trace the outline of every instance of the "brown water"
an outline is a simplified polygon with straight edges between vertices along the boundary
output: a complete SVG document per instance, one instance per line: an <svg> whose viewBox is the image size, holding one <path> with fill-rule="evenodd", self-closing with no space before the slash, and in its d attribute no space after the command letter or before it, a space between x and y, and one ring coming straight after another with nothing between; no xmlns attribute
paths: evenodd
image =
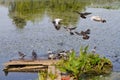
<svg viewBox="0 0 120 80"><path fill-rule="evenodd" d="M120 79L119 74L120 76L119 70L120 72L120 40L119 42L120 36L119 37L120 31L120 19L119 21L120 15L119 2L115 2L111 0L101 2L95 3L94 0L90 2L85 1L84 3L83 0L81 6L72 7L72 8L69 6L73 6L72 4L67 6L62 6L62 8L61 8L53 3L49 4L45 3L39 5L34 1L29 3L19 2L3 1L1 0L0 4L0 80L36 80L37 78L37 74L35 73L9 73L8 76L5 76L3 70L2 72L3 66L4 68L3 63L8 61L12 59L18 59L18 51L24 52L27 56L28 59L29 57L30 59L32 50L36 51L39 57L43 58L47 57L47 50L50 49L54 51L59 50L68 50L74 48L76 52L79 52L80 46L84 46L89 45L90 51L95 45L97 48L96 52L100 54L102 56L108 57L113 63L113 70L114 72L107 78L105 79L114 80L118 80ZM61 28L60 30L56 30L53 25L51 21L55 18L61 18L63 19L62 26L68 26L73 26L77 27L75 31L79 31L89 29L91 30L90 37L88 40L84 40L81 36L75 35L71 35L62 27ZM97 15L102 17L108 21L105 23L101 23L92 21L91 22L90 17L94 15ZM80 16L72 11L73 10L78 10L82 12L92 12L92 14L87 16L87 19L83 19L79 17ZM28 5L30 5L37 5L34 7ZM114 77L116 78L111 79L109 78ZM13 18L17 16L17 19ZM19 6L21 5L25 7L23 7ZM44 6L49 5L46 7ZM22 5L25 4L27 5Z"/></svg>

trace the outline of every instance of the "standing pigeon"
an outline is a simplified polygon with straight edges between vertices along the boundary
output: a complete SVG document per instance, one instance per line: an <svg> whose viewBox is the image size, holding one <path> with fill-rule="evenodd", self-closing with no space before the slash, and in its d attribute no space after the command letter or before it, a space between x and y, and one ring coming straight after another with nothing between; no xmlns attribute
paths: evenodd
<svg viewBox="0 0 120 80"><path fill-rule="evenodd" d="M32 54L32 59L35 60L37 59L37 54L33 49Z"/></svg>
<svg viewBox="0 0 120 80"><path fill-rule="evenodd" d="M48 53L48 59L56 59L56 54L54 53L49 49L47 53Z"/></svg>
<svg viewBox="0 0 120 80"><path fill-rule="evenodd" d="M20 57L20 59L22 59L23 60L26 55L23 53L19 51L18 53Z"/></svg>

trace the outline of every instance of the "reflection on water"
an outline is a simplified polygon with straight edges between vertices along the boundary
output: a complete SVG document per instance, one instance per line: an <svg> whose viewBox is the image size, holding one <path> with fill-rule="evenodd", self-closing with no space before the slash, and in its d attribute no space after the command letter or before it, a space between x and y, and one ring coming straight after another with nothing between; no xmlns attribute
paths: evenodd
<svg viewBox="0 0 120 80"><path fill-rule="evenodd" d="M5 77L3 72L2 71L3 67L3 63L8 61L11 59L18 59L18 51L24 52L27 56L26 57L30 58L32 50L36 51L38 57L44 58L47 53L46 52L49 48L53 51L60 50L58 49L65 50L69 50L74 48L76 52L79 52L79 49L81 45L88 45L90 46L90 50L94 48L95 45L96 47L96 53L98 53L111 59L114 63L113 62L114 67L113 71L120 71L120 67L119 69L120 63L120 50L119 52L120 46L119 47L120 41L119 42L120 37L120 27L119 29L120 24L119 22L120 14L119 16L120 10L114 9L114 11L111 7L108 7L112 9L95 8L90 8L91 6L94 7L98 7L95 5L100 5L105 8L106 4L111 4L110 6L112 5L112 7L119 5L120 4L115 4L114 5L115 1L120 1L118 0L87 0L82 1L76 0L68 0L70 1L62 0L32 0L28 0L26 1L22 0L16 1L18 0L1 0L0 3L1 4L0 9L0 60L0 70L1 68L0 76L0 80L34 80L37 76L37 74L33 74L27 73L26 74L20 73L11 73L6 77ZM96 22L90 20L90 17L96 15L103 17L108 21L104 24ZM52 22L55 18L59 18L64 19L60 22L62 27L58 30L55 29L53 24ZM74 12L76 10L80 12L90 12L93 14L88 15L86 19L82 19L79 15ZM91 37L89 39L85 40L83 38L86 34ZM90 29L90 35L89 33L88 35L89 31ZM103 2L105 5L103 6ZM71 34L76 34L74 35ZM20 77L19 79L17 78Z"/></svg>
<svg viewBox="0 0 120 80"><path fill-rule="evenodd" d="M13 17L13 22L16 26L17 27L21 29L24 28L25 24L26 26L26 21L22 18L20 18L16 16Z"/></svg>
<svg viewBox="0 0 120 80"><path fill-rule="evenodd" d="M16 20L14 20L14 16L15 18L16 16L25 20L29 20L33 22L37 19L42 19L45 13L46 14L52 19L61 17L59 18L61 18L65 21L62 22L66 25L70 24L75 25L78 21L79 18L78 18L77 14L74 13L75 10L77 10L81 12L81 11L85 11L86 7L86 6L90 6L94 5L93 6L97 4L98 5L103 5L103 3L109 4L113 2L112 0L103 0L105 1L101 0L99 1L91 0L89 1L85 0L87 1L71 0L68 1L64 0L59 0L61 1L55 0L57 1L53 0L48 0L50 1L46 0L42 1L34 0L36 1L31 0L23 1L25 0L5 1L4 0L0 2L2 3L0 4L4 4L8 6L9 10L9 15L14 21L16 25L17 26L21 28L21 27L25 26L25 22L23 20L23 23L16 22ZM113 5L111 6L117 6L115 5L117 4ZM120 0L115 0L118 1Z"/></svg>

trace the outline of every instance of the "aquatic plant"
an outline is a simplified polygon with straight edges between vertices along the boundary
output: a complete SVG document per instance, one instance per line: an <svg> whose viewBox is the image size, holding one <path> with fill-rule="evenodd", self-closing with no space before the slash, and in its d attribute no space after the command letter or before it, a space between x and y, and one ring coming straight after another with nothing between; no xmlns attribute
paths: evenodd
<svg viewBox="0 0 120 80"><path fill-rule="evenodd" d="M57 77L57 75L52 73L51 71L49 74L48 72L48 76L51 80L55 80Z"/></svg>
<svg viewBox="0 0 120 80"><path fill-rule="evenodd" d="M38 72L38 80L45 80L49 77L50 80L55 80L57 78L57 74L53 74L52 72L48 73L47 70L46 71L42 71Z"/></svg>
<svg viewBox="0 0 120 80"><path fill-rule="evenodd" d="M46 80L47 78L47 69L46 71L42 71L38 72L38 80Z"/></svg>
<svg viewBox="0 0 120 80"><path fill-rule="evenodd" d="M63 60L65 59L60 60L56 65L58 69L60 69L61 72L65 72L69 74L69 75L73 77L77 80L80 80L83 76L90 75L94 75L107 74L111 72L112 68L112 64L110 60L104 57L100 57L98 54L94 54L90 52L88 52L88 46L84 47L81 47L79 56L77 58L76 55L75 51L71 52L73 53L70 53L68 60Z"/></svg>

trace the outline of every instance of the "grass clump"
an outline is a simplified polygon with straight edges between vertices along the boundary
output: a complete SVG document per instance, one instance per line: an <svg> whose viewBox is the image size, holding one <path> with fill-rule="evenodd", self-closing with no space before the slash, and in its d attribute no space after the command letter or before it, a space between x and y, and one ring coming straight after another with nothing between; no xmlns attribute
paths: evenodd
<svg viewBox="0 0 120 80"><path fill-rule="evenodd" d="M84 77L82 76L94 75L109 74L112 70L112 64L110 60L104 57L100 57L98 54L90 53L92 52L87 52L88 50L88 46L84 47L81 47L80 51L79 56L76 57L76 54L74 50L73 52L69 54L69 58L66 60L63 59L59 61L56 65L58 69L60 69L61 72L65 72L69 74L70 76L74 77L75 80L80 80Z"/></svg>

